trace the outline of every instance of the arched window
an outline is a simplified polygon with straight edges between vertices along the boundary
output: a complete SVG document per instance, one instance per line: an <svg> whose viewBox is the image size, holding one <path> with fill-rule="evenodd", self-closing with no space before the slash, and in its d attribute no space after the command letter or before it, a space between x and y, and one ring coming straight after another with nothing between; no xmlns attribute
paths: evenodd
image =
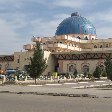
<svg viewBox="0 0 112 112"><path fill-rule="evenodd" d="M106 44L107 49L108 48L108 44Z"/></svg>
<svg viewBox="0 0 112 112"><path fill-rule="evenodd" d="M74 73L74 72L76 69L76 65L73 63L69 63L68 65L67 63L67 68L69 73Z"/></svg>
<svg viewBox="0 0 112 112"><path fill-rule="evenodd" d="M100 48L102 48L102 45L100 45Z"/></svg>
<svg viewBox="0 0 112 112"><path fill-rule="evenodd" d="M84 40L88 40L87 35L84 39Z"/></svg>
<svg viewBox="0 0 112 112"><path fill-rule="evenodd" d="M81 39L79 36L76 38Z"/></svg>
<svg viewBox="0 0 112 112"><path fill-rule="evenodd" d="M88 65L84 65L82 71L83 69L84 74L86 72L89 72L89 66Z"/></svg>
<svg viewBox="0 0 112 112"><path fill-rule="evenodd" d="M97 48L96 44L95 46L94 44L94 48Z"/></svg>

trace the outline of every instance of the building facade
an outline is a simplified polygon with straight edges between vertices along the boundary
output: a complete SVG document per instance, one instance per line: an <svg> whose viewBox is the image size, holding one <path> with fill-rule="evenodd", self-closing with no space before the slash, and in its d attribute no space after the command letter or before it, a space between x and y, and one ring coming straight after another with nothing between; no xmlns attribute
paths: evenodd
<svg viewBox="0 0 112 112"><path fill-rule="evenodd" d="M105 67L104 64L105 59L109 57L112 58L112 40L111 38L107 39L98 39L96 34L96 30L92 23L85 18L81 16L76 12L71 14L71 17L69 17L65 19L61 22L57 28L55 35L56 36L50 37L34 37L30 40L32 40L32 44L28 44L23 46L23 48L27 51L23 52L15 52L13 56L15 58L14 59L11 64L12 68L15 69L19 68L17 69L25 70L29 64L30 62L30 58L32 57L34 48L37 41L41 43L41 46L44 52L44 58L47 58L47 61L48 67L44 73L42 74L48 74L48 72L52 72L57 71L60 73L68 73L73 74L76 69L80 75L86 71L90 73L93 73L97 65L103 68ZM0 63L2 67L0 68L4 68L5 65L0 61Z"/></svg>

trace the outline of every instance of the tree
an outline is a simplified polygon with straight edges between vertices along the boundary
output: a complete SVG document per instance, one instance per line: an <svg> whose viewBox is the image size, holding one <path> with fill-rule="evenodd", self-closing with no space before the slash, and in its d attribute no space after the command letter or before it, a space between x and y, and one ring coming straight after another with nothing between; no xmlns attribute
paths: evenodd
<svg viewBox="0 0 112 112"><path fill-rule="evenodd" d="M73 74L76 79L78 73L77 70L78 69L75 69Z"/></svg>
<svg viewBox="0 0 112 112"><path fill-rule="evenodd" d="M103 76L101 77L107 77L107 75L106 70L103 70L101 75Z"/></svg>
<svg viewBox="0 0 112 112"><path fill-rule="evenodd" d="M107 74L107 78L111 80L112 80L112 62L111 58L107 58L105 62L104 61L105 67L105 69Z"/></svg>
<svg viewBox="0 0 112 112"><path fill-rule="evenodd" d="M28 72L31 77L35 79L35 85L36 83L36 79L41 75L43 75L41 74L45 71L46 67L47 69L46 58L44 60L44 54L43 49L42 51L39 41L38 43L37 41L36 46L34 49L34 53L32 58L30 58L31 64L30 62Z"/></svg>
<svg viewBox="0 0 112 112"><path fill-rule="evenodd" d="M94 73L93 71L93 76L96 78L100 78L101 74L101 70L99 66L96 66Z"/></svg>

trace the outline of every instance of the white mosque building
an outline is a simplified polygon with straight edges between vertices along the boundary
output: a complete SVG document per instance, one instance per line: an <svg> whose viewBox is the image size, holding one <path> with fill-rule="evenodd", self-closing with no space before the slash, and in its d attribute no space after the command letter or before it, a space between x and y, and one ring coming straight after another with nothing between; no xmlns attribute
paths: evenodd
<svg viewBox="0 0 112 112"><path fill-rule="evenodd" d="M42 46L42 48L44 52L44 58L47 58L47 61L48 67L43 74L48 74L48 72L52 72L56 71L60 73L72 73L76 70L81 74L87 71L92 74L94 71L96 67L100 65L103 69L105 59L109 57L112 58L112 40L111 38L107 39L98 39L97 35L96 34L96 30L92 23L86 19L87 18L81 16L76 12L71 14L71 17L69 17L63 20L59 25L56 30L56 32L54 36L52 37L34 37L30 40L32 40L32 44L28 44L23 46L23 47L25 50L25 52L14 52L14 55L1 55L0 58L0 69L5 70L9 68L14 69L16 69L25 70L28 66L30 62L30 58L32 57L34 49L36 42L40 42Z"/></svg>

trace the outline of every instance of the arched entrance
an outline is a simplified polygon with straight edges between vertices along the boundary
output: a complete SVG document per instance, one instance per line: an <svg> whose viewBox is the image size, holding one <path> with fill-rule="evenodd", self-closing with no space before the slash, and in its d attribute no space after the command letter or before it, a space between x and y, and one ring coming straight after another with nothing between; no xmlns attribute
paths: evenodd
<svg viewBox="0 0 112 112"><path fill-rule="evenodd" d="M87 65L83 65L82 70L83 73L85 73L89 72L89 66Z"/></svg>
<svg viewBox="0 0 112 112"><path fill-rule="evenodd" d="M73 74L75 72L76 68L76 64L72 63L68 63L70 64L67 64L67 69L68 73Z"/></svg>

